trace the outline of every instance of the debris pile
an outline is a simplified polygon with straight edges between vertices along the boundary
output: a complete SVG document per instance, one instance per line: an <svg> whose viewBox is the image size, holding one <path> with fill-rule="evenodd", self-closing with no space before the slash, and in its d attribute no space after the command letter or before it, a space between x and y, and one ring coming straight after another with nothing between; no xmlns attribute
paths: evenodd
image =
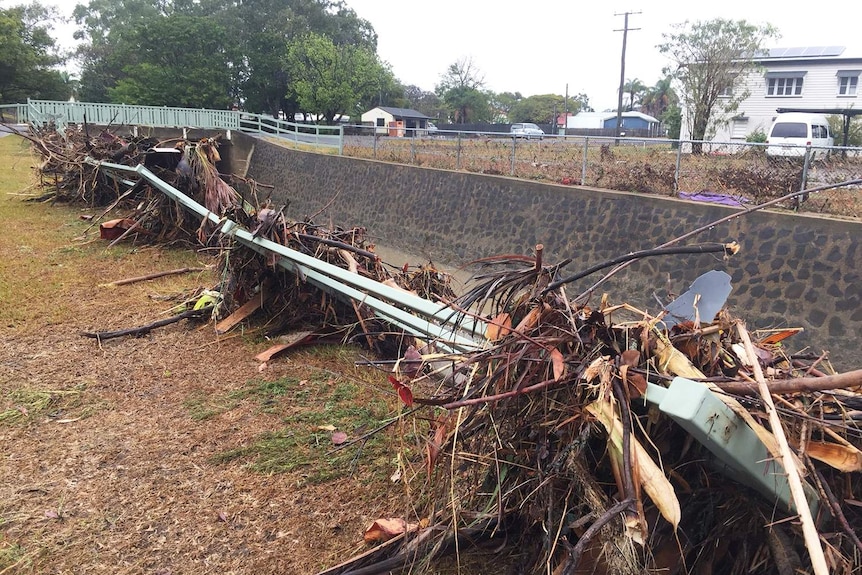
<svg viewBox="0 0 862 575"><path fill-rule="evenodd" d="M862 544L855 533L862 527L860 425L862 370L835 376L821 357L787 355L784 342L799 330L748 333L743 322L723 308L730 284L711 271L657 316L604 298L597 308L572 306L561 285L550 291L557 269L517 262L477 278L476 286L459 301L462 307L475 303L490 311L485 349L457 356L403 357L393 376L415 408L404 428L425 430L398 458L404 468L396 475L420 505L371 525L365 539L384 544L325 573L384 573L395 565L427 565L438 555L480 547L506 553L513 573L853 573L862 565Z"/></svg>
<svg viewBox="0 0 862 575"><path fill-rule="evenodd" d="M327 230L311 222L287 222L281 207L259 198L253 181L231 188L215 170L216 140L196 143L183 142L177 163L162 167L166 178L223 219L228 218L251 234L378 282L391 282L426 299L448 302L475 345L469 348L410 335L382 320L360 301L336 296L275 265L282 257L272 250L239 247L225 228L206 218L200 224L141 178L122 193L116 176L97 168L76 179L50 170L68 196L106 204L133 199L127 238L141 229L162 240L173 238L171 229L183 229L185 238L219 250L224 278L212 301L223 331L263 305L275 333L305 325L373 348L404 407L398 422L403 440L392 480L407 498L393 498L392 516L379 518L364 534L369 550L323 572L327 575L387 573L407 566L421 574L441 555L455 553L462 559L475 548L491 550L516 573L729 573L734 574L857 573L862 562L862 498L861 370L836 375L826 357L789 354L786 342L799 330L752 332L724 305L731 286L724 272L706 272L688 291L653 314L605 296L597 303L565 293L568 282L636 258L717 251L734 256L737 244L668 247L622 256L561 280L561 264L545 265L539 246L535 257L501 257L484 261L469 291L456 299L444 275L429 266L391 272L379 261L362 228ZM54 149L44 145L50 165L94 165L86 162L56 162ZM92 157L93 142L69 147Z"/></svg>
<svg viewBox="0 0 862 575"><path fill-rule="evenodd" d="M285 206L276 206L255 181L218 172L220 136L193 141L181 139L159 140L152 138L120 137L106 129L91 138L86 130L70 127L63 134L53 130L37 130L26 136L44 160L38 169L44 193L37 199L106 207L93 225L112 212L121 212L123 216L99 223L101 237L114 243L126 240L151 244L182 244L217 252L220 285L195 293L173 317L144 326L105 332L87 332L82 335L101 339L148 333L153 329L182 319L221 318L217 328L222 333L263 307L268 320L264 335L271 336L311 327L314 336L303 341L354 341L384 355L396 356L403 346L403 332L381 321L365 305L333 297L277 266L278 254L263 254L238 244L210 220L191 214L144 178L126 179L119 172L102 168L106 165L143 166L167 183L224 220L229 219L258 237L381 283L432 301L451 301L455 297L448 274L440 272L431 264L395 268L382 262L363 227L329 229L315 223L311 217L293 223L284 217ZM287 348L283 347L265 356L269 359Z"/></svg>

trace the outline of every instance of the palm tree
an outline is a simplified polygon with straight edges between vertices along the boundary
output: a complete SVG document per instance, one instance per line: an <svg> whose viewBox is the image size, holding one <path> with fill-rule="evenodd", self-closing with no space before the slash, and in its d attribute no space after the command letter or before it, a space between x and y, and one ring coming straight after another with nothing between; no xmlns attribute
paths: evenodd
<svg viewBox="0 0 862 575"><path fill-rule="evenodd" d="M670 108L678 105L678 98L672 86L672 80L669 76L659 80L654 87L647 89L641 100L641 110L645 113L657 118L661 118L664 113Z"/></svg>
<svg viewBox="0 0 862 575"><path fill-rule="evenodd" d="M639 104L647 88L645 84L640 79L634 78L636 79L629 79L623 86L623 92L628 95L628 102L627 111L633 111L636 105Z"/></svg>

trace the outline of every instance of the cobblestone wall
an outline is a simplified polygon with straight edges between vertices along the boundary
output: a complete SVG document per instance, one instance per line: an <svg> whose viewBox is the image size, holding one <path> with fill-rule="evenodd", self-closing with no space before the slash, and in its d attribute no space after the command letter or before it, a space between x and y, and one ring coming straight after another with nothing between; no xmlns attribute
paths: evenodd
<svg viewBox="0 0 862 575"><path fill-rule="evenodd" d="M459 264L485 256L514 253L532 254L537 243L544 243L546 264L572 258L564 270L567 275L628 252L654 247L734 212L734 208L661 197L546 184L510 178L423 168L293 151L259 140L253 148L247 176L275 187L274 201L290 205L285 213L292 220L313 215L317 223L366 227L378 243L443 264ZM709 255L653 258L636 263L601 288L616 303L626 301L654 312L659 308L656 298L684 291L698 275L713 268L730 273L734 288L728 303L733 314L746 320L749 329L802 326L806 331L788 341L792 352L807 345L814 354L830 349L833 361L841 370L862 367L862 283L860 279L862 223L786 213L761 211L739 217L691 239L688 243L737 240L742 247L739 254L727 260ZM588 288L601 275L595 275L567 287L570 298Z"/></svg>

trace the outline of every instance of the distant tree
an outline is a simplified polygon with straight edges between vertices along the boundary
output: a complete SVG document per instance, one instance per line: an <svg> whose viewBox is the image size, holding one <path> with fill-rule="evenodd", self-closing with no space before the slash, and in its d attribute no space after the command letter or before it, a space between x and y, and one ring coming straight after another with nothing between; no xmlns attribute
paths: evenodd
<svg viewBox="0 0 862 575"><path fill-rule="evenodd" d="M652 88L648 88L641 101L641 111L656 118L661 118L664 113L672 106L678 106L679 99L672 86L674 80L669 76L665 76L656 83Z"/></svg>
<svg viewBox="0 0 862 575"><path fill-rule="evenodd" d="M629 111L633 111L637 106L639 106L645 93L646 93L647 87L640 79L634 78L636 79L630 79L625 82L623 88L624 93L627 97L627 104L623 103L628 112Z"/></svg>
<svg viewBox="0 0 862 575"><path fill-rule="evenodd" d="M742 20L736 21L720 18L707 21L687 22L674 26L674 32L662 34L665 42L658 46L660 52L670 59L674 67L668 71L680 84L680 96L690 130L689 137L694 140L704 140L717 124L726 121L748 95L744 90L732 90L745 75L757 66L754 58L763 52L765 42L777 36L777 31L771 25L757 26ZM693 148L693 153L700 153L702 147L697 143ZM719 97L731 90L730 96Z"/></svg>
<svg viewBox="0 0 862 575"><path fill-rule="evenodd" d="M520 92L510 93L512 92L504 92L496 94L491 94L490 104L494 114L494 121L497 122L505 123L510 121L511 111L513 108L523 97Z"/></svg>
<svg viewBox="0 0 862 575"><path fill-rule="evenodd" d="M492 113L489 94L483 91L484 83L484 76L470 58L462 58L449 66L435 90L447 107L449 118L456 123L489 122L492 118Z"/></svg>
<svg viewBox="0 0 862 575"><path fill-rule="evenodd" d="M432 118L442 118L445 113L445 106L439 96L433 92L423 90L416 85L406 86L404 90L407 107L414 109Z"/></svg>
<svg viewBox="0 0 862 575"><path fill-rule="evenodd" d="M131 62L125 61L125 54L135 49L128 46L130 39L127 33L137 25L167 15L167 7L162 3L153 2L149 0L90 0L88 4L77 4L72 14L78 26L75 38L83 41L78 50L78 57L81 63L80 98L85 101L100 102L109 101L108 89L116 86L117 81L124 76L123 67Z"/></svg>
<svg viewBox="0 0 862 575"><path fill-rule="evenodd" d="M237 60L236 45L230 41L231 35L213 19L175 14L168 16L148 19L133 25L125 33L125 43L115 54L127 62L122 68L123 77L107 90L111 101L119 103L183 107L226 109L233 103L231 64Z"/></svg>
<svg viewBox="0 0 862 575"><path fill-rule="evenodd" d="M63 60L54 40L49 33L51 27L59 18L55 10L34 3L0 10L0 102L9 103L26 102L27 98L48 99L67 99L71 94L69 88L64 84L59 67Z"/></svg>
<svg viewBox="0 0 862 575"><path fill-rule="evenodd" d="M569 96L568 107L569 111L576 114L582 111L585 112L590 112L594 111L589 102L589 97L584 93L580 93L574 96Z"/></svg>
<svg viewBox="0 0 862 575"><path fill-rule="evenodd" d="M332 123L344 114L354 115L361 111L360 106L363 98L373 98L383 84L394 83L391 73L378 59L376 53L366 47L347 44L336 45L330 38L317 34L310 34L294 44L288 50L287 62L293 73L294 79L290 87L301 109L324 118L327 123Z"/></svg>
<svg viewBox="0 0 862 575"><path fill-rule="evenodd" d="M558 116L564 115L565 105L565 100L564 96L552 94L530 96L519 101L513 106L510 112L510 122L553 123L555 111Z"/></svg>

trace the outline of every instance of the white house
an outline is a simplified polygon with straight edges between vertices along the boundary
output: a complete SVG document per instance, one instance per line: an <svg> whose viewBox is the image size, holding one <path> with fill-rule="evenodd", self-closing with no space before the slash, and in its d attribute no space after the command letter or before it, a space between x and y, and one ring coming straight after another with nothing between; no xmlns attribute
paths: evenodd
<svg viewBox="0 0 862 575"><path fill-rule="evenodd" d="M747 89L750 95L741 102L735 116L717 125L712 141L721 142L744 141L747 136L759 130L767 132L779 111L808 111L830 114L838 110L859 109L859 78L862 73L862 54L854 56L846 55L844 46L820 46L796 48L774 48L757 61L759 68L749 73L733 90L738 91ZM836 144L841 136L836 133ZM684 128L683 137L688 133Z"/></svg>
<svg viewBox="0 0 862 575"><path fill-rule="evenodd" d="M415 110L402 108L381 106L372 109L362 114L361 118L362 124L376 126L375 133L380 135L401 136L423 135L427 132L428 124L430 117Z"/></svg>

